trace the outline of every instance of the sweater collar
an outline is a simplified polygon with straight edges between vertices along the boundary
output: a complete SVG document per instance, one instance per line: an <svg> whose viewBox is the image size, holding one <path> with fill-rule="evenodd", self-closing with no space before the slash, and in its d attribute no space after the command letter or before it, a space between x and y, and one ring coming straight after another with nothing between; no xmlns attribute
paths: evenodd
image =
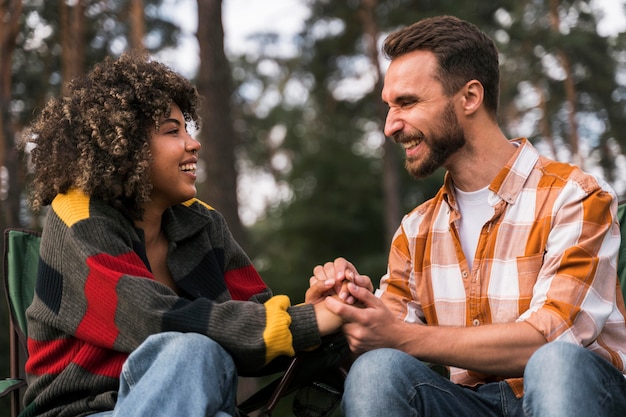
<svg viewBox="0 0 626 417"><path fill-rule="evenodd" d="M171 241L178 242L196 234L206 227L211 222L211 216L208 214L214 209L195 198L184 203L168 208L163 215L163 227L167 237Z"/></svg>

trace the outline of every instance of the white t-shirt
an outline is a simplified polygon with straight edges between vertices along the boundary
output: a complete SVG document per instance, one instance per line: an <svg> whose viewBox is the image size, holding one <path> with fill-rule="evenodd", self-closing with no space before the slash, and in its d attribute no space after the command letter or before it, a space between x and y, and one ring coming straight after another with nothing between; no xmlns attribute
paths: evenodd
<svg viewBox="0 0 626 417"><path fill-rule="evenodd" d="M477 191L469 192L462 191L455 187L456 197L461 217L457 225L462 248L471 270L481 229L486 222L491 219L494 213L494 208L488 203L489 191L488 186Z"/></svg>

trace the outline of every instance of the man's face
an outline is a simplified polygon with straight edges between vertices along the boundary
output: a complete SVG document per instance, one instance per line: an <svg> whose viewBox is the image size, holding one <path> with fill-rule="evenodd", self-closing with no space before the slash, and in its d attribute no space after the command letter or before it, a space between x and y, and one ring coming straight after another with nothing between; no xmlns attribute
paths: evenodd
<svg viewBox="0 0 626 417"><path fill-rule="evenodd" d="M389 106L385 127L385 134L404 147L406 154L406 169L415 178L422 178L431 174L438 168L445 165L450 156L464 146L466 142L463 130L459 123L454 106L454 97L447 97L443 92L441 84L435 77L437 62L434 55L427 51L415 51L392 60L386 75L382 98Z"/></svg>

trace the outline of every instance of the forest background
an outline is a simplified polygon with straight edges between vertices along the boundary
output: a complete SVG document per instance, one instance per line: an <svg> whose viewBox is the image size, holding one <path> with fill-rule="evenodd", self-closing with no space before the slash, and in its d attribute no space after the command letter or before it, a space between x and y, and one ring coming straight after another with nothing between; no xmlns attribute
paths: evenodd
<svg viewBox="0 0 626 417"><path fill-rule="evenodd" d="M206 99L202 111L203 127L196 136L203 143L198 196L220 210L268 284L278 293L289 294L295 304L302 301L314 265L345 255L377 283L386 268L387 247L402 215L434 194L442 183L443 171L426 180L414 181L404 172L402 151L382 135L386 109L379 96L387 63L379 48L388 32L426 16L452 14L475 23L494 38L501 53L501 124L508 137L528 137L545 156L577 164L608 181L622 200L626 194L626 36L619 30L605 31L600 23L610 18L596 0L503 0L481 1L437 0L301 0L299 11L305 10L297 30L286 33L285 19L256 32L247 30L246 48L229 50L224 44L223 0L0 0L0 228L15 227L41 228L43 213L33 214L27 204L29 175L28 154L15 151L23 129L49 98L58 94L70 79L81 74L108 55L116 56L129 48L144 48L192 80ZM8 321L5 303L0 304L0 377L8 374ZM232 32L243 32L254 8L239 0L240 9L229 22ZM1 400L0 415L8 415L6 398ZM622 10L623 0L610 0Z"/></svg>

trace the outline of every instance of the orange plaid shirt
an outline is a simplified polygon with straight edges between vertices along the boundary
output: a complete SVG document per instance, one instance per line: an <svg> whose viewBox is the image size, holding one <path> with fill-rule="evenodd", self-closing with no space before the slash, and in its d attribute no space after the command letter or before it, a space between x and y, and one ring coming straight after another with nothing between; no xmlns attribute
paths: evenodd
<svg viewBox="0 0 626 417"><path fill-rule="evenodd" d="M393 239L386 273L376 294L405 322L447 326L470 326L526 321L542 333L548 341L565 341L586 347L613 363L622 373L626 373L626 311L616 272L620 233L616 218L617 200L609 186L574 166L543 158L526 139L517 139L517 152L490 185L489 202L494 207L494 216L482 227L471 271L463 252L455 224L461 217L455 200L451 178L447 174L444 185L435 197L419 206L405 216ZM452 382L470 386L503 379L457 368L450 368ZM518 397L523 393L522 377L507 380Z"/></svg>

